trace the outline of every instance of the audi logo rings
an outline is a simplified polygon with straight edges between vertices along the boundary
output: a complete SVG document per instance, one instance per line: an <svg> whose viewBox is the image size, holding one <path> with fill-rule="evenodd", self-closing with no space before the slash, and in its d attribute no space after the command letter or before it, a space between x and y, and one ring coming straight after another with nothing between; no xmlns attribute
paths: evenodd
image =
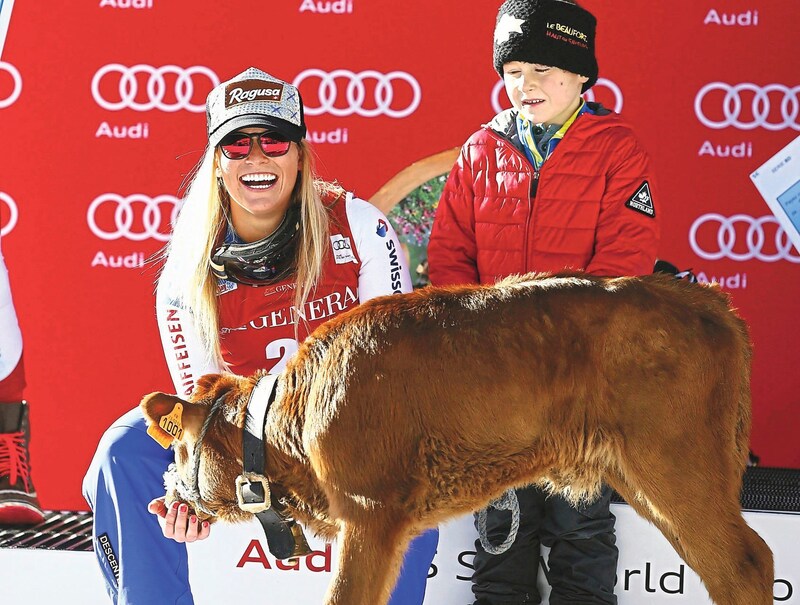
<svg viewBox="0 0 800 605"><path fill-rule="evenodd" d="M419 106L422 94L418 81L411 75L402 71L393 71L386 74L373 70L367 70L356 73L346 69L337 69L329 72L314 68L302 71L295 79L293 83L299 90L304 81L310 78L319 78L317 93L319 107L311 107L307 101L312 96L302 92L304 100L304 107L306 115L319 115L325 113L340 117L356 114L363 117L375 117L382 114L394 118L402 118L411 115ZM394 86L403 81L410 87L412 98L404 108L392 108L396 93ZM337 106L336 102L339 98L337 82L340 78L347 81L345 92L347 107ZM377 83L373 92L375 108L364 107L367 93L367 82L373 80Z"/></svg>
<svg viewBox="0 0 800 605"><path fill-rule="evenodd" d="M772 215L767 215L757 218L744 214L737 214L730 217L726 217L717 213L710 213L701 216L694 222L690 230L689 238L692 249L700 257L707 260L718 260L726 257L736 261L744 261L755 259L766 262L775 262L781 260L786 260L795 263L800 263L800 256L793 252L793 245L779 221ZM716 250L707 250L698 243L697 235L699 228L707 222L718 223L716 238ZM775 253L764 253L766 238L764 224L778 224L774 234ZM747 225L746 238L747 252L735 252L737 236L737 224Z"/></svg>
<svg viewBox="0 0 800 605"><path fill-rule="evenodd" d="M619 113L622 111L623 103L624 101L621 89L613 81L603 78L598 78L597 83L584 93L584 98L588 101L595 102L595 91L599 88L607 88L613 96L614 103L613 108L614 112Z"/></svg>
<svg viewBox="0 0 800 605"><path fill-rule="evenodd" d="M800 101L798 97L800 86L789 87L782 84L773 83L761 87L751 83L743 83L732 85L721 82L711 82L700 89L695 99L694 108L699 121L708 128L719 129L732 126L742 130L749 130L761 127L773 131L789 128L800 130L798 119L800 112ZM703 108L703 103L707 94L718 89L725 93L722 103L723 120L713 120L706 115ZM771 110L770 93L782 93L783 97L780 103L780 111L781 121L769 121ZM743 118L742 92L752 92L754 95L751 102L752 119Z"/></svg>
<svg viewBox="0 0 800 605"><path fill-rule="evenodd" d="M185 68L174 65L166 65L157 68L146 64L138 64L130 67L115 63L106 65L98 70L92 79L91 86L92 95L99 106L110 111L118 111L126 108L141 112L156 109L167 112L174 112L182 109L196 113L205 112L205 96L220 83L218 76L208 67L198 65ZM113 73L120 73L118 88L119 100L107 100L101 91L101 83L106 76ZM166 76L171 74L177 77L174 83L174 102L168 102ZM139 74L147 75L145 93L147 101L140 101ZM193 103L195 96L195 86L201 86L205 81L209 85L200 90L200 101Z"/></svg>
<svg viewBox="0 0 800 605"><path fill-rule="evenodd" d="M13 198L4 192L0 191L0 202L9 208L9 218L8 222L4 224L0 220L0 236L6 236L13 230L18 220L19 213L18 208ZM4 214L0 211L0 218Z"/></svg>
<svg viewBox="0 0 800 605"><path fill-rule="evenodd" d="M172 195L160 195L152 198L143 194L134 194L127 196L123 196L113 193L104 193L93 200L89 206L87 213L87 223L92 232L98 237L104 240L113 240L123 238L135 241L141 241L151 238L164 242L168 241L170 237L170 232L165 232L164 217L162 213L162 206L169 206L169 227L174 226L182 201ZM103 204L114 204L113 221L103 221L103 223L113 222L113 229L102 228L98 223L98 211ZM141 213L137 213L135 209L141 206Z"/></svg>
<svg viewBox="0 0 800 605"><path fill-rule="evenodd" d="M12 91L9 96L4 99L0 99L0 109L6 108L13 104L20 96L22 89L22 80L21 75L17 68L13 65L4 61L0 61L0 71L4 71L9 73L13 81L13 86Z"/></svg>
<svg viewBox="0 0 800 605"><path fill-rule="evenodd" d="M588 101L596 101L595 92L598 88L607 88L613 96L613 110L618 113L622 110L624 100L622 92L618 85L612 81L604 78L598 78L597 83L582 96ZM509 107L506 96L502 94L505 88L504 80L500 79L495 85L491 94L491 100L492 108L495 113L499 113ZM501 98L505 99L505 106L501 102ZM603 98L607 97L604 92Z"/></svg>

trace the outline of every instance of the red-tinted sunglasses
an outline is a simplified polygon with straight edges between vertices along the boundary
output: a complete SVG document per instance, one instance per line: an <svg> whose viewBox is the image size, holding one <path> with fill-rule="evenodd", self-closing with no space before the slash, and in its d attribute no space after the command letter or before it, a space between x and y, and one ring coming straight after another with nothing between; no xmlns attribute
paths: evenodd
<svg viewBox="0 0 800 605"><path fill-rule="evenodd" d="M223 137L218 145L225 157L232 160L238 160L246 158L251 151L253 139L257 139L262 152L268 157L277 157L285 155L289 150L291 142L284 139L274 133L267 131L257 133L253 133L235 132Z"/></svg>

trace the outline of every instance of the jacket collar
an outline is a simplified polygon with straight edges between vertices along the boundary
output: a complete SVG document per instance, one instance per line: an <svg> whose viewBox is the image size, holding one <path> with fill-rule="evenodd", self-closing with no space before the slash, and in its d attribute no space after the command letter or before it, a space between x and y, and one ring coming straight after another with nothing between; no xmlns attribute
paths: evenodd
<svg viewBox="0 0 800 605"><path fill-rule="evenodd" d="M516 120L518 112L515 108L510 108L499 113L489 122L483 125L485 128L489 128L500 134L511 141L515 140L516 134ZM600 116L612 114L613 112L599 103L586 101L585 106L585 112Z"/></svg>

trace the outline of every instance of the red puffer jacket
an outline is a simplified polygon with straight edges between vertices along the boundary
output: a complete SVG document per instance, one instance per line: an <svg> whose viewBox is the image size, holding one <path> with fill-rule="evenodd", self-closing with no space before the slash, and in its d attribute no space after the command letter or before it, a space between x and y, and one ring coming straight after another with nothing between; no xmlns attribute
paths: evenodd
<svg viewBox="0 0 800 605"><path fill-rule="evenodd" d="M637 141L629 126L617 115L598 107L598 114L581 113L537 174L524 153L510 141L516 135L515 110L505 111L469 138L448 178L437 211L428 249L430 280L435 285L466 283L491 283L510 274L578 269L597 275L614 276L646 274L652 272L658 248L660 211L652 202L658 198L648 156Z"/></svg>

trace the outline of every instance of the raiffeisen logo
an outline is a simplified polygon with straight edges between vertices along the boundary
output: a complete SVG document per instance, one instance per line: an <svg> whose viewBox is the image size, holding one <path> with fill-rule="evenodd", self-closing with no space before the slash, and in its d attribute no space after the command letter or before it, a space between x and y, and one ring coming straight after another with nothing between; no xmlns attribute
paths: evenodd
<svg viewBox="0 0 800 605"><path fill-rule="evenodd" d="M601 103L604 106L618 113L622 110L624 100L622 91L616 83L606 78L598 78L596 84L582 95L588 101ZM494 112L498 113L511 107L506 94L503 80L498 80L493 89L491 95L491 104Z"/></svg>
<svg viewBox="0 0 800 605"><path fill-rule="evenodd" d="M0 191L0 206L5 206L8 211L0 211L0 236L6 236L13 230L17 223L19 214L18 208L15 201L11 196L4 192Z"/></svg>
<svg viewBox="0 0 800 605"><path fill-rule="evenodd" d="M306 116L328 114L338 117L356 115L369 118L380 116L395 118L404 118L414 113L419 106L422 95L420 84L413 75L403 71L395 71L384 73L373 70L355 72L345 69L336 69L329 72L320 69L313 68L302 71L292 82L300 91L303 97Z"/></svg>
<svg viewBox="0 0 800 605"><path fill-rule="evenodd" d="M143 64L128 66L114 63L103 66L93 76L91 84L91 92L96 104L109 111L118 111L126 109L142 112L154 110L173 112L183 110L195 113L205 112L205 100L209 92L220 83L218 76L208 67L197 65L185 68L174 65L154 66Z"/></svg>
<svg viewBox="0 0 800 605"><path fill-rule="evenodd" d="M19 70L13 65L7 62L0 61L0 109L5 109L15 103L21 94L23 81ZM8 81L10 76L10 83Z"/></svg>

